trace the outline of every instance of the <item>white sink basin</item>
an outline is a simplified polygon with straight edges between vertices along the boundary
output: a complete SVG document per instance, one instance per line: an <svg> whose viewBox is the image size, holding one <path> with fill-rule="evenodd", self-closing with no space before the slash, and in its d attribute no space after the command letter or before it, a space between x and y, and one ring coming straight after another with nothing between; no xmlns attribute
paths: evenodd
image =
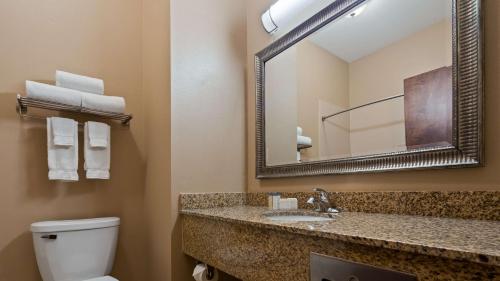
<svg viewBox="0 0 500 281"><path fill-rule="evenodd" d="M332 218L319 216L307 215L274 215L272 216L267 216L268 219L272 221L287 222L316 222L333 221L334 219Z"/></svg>

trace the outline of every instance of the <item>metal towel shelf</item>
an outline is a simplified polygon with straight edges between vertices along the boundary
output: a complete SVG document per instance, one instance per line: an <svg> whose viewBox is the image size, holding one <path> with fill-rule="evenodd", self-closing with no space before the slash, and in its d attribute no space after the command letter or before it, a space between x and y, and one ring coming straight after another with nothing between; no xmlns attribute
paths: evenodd
<svg viewBox="0 0 500 281"><path fill-rule="evenodd" d="M19 95L17 95L17 105L16 107L17 111L21 117L42 118L37 116L31 115L28 114L28 107L38 108L57 111L72 112L89 115L96 116L101 118L120 121L122 125L129 125L130 120L132 119L132 115L94 110L78 106L73 106L60 103L44 101L39 100Z"/></svg>

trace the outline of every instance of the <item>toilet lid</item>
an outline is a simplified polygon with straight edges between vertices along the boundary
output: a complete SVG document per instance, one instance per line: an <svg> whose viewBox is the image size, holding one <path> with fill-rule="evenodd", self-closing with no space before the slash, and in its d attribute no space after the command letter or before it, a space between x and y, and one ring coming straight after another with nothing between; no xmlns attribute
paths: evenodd
<svg viewBox="0 0 500 281"><path fill-rule="evenodd" d="M114 278L110 276L102 276L104 277L99 277L90 279L82 280L85 281L119 281L119 280Z"/></svg>

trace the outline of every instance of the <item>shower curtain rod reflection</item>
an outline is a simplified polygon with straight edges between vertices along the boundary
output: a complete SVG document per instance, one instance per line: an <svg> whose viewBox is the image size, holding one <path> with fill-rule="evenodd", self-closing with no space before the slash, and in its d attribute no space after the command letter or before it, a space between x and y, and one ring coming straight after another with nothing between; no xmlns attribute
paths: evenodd
<svg viewBox="0 0 500 281"><path fill-rule="evenodd" d="M404 94L399 94L401 95L397 95L389 97L375 101L365 104L361 105L351 108L334 113L329 115L323 116L322 115L322 120L323 122L327 119L350 111L364 107L382 102L391 100L396 98L403 97L404 97Z"/></svg>

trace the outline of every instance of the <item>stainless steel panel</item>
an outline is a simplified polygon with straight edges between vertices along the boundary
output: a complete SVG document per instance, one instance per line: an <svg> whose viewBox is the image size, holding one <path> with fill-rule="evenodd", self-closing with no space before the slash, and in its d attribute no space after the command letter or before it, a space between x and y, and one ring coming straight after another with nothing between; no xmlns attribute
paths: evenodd
<svg viewBox="0 0 500 281"><path fill-rule="evenodd" d="M416 276L406 273L381 268L359 263L352 262L337 258L322 255L314 253L311 253L310 260L311 281L417 281Z"/></svg>

